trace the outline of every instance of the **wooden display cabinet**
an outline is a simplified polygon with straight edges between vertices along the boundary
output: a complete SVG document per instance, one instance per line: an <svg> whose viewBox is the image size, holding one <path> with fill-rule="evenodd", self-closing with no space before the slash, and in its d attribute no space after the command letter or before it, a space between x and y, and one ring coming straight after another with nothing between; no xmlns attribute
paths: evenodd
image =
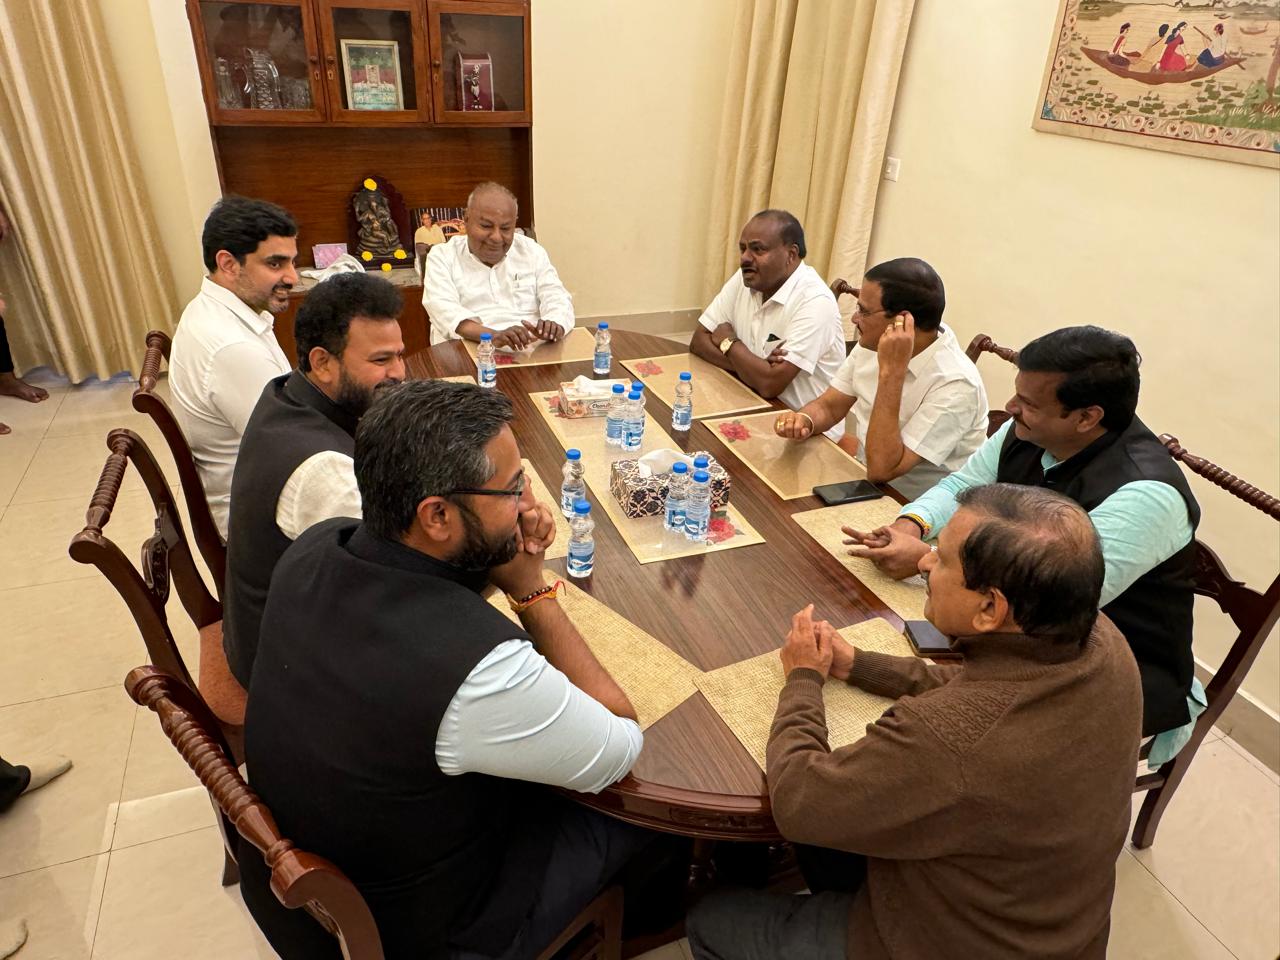
<svg viewBox="0 0 1280 960"><path fill-rule="evenodd" d="M528 4L523 2L492 2L488 0L428 0L427 7L432 58L434 110L436 122L493 125L527 124L531 120L530 39ZM464 60L477 65L484 64L488 73L489 96L479 95L485 109L473 109L476 99L469 94L469 85L459 71Z"/></svg>

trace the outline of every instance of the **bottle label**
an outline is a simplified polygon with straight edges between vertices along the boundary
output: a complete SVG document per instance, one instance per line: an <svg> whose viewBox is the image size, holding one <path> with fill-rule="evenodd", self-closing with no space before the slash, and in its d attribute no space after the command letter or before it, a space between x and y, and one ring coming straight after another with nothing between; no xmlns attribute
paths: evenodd
<svg viewBox="0 0 1280 960"><path fill-rule="evenodd" d="M593 362L593 372L598 374L610 372L611 366L611 352L600 352L598 351L594 353Z"/></svg>
<svg viewBox="0 0 1280 960"><path fill-rule="evenodd" d="M615 444L621 441L623 430L623 424L621 420L609 415L606 419L606 439Z"/></svg>
<svg viewBox="0 0 1280 960"><path fill-rule="evenodd" d="M487 388L493 388L496 384L496 366L481 366L478 371L479 375L479 386Z"/></svg>
<svg viewBox="0 0 1280 960"><path fill-rule="evenodd" d="M681 430L688 430L691 426L691 405L677 404L673 410L673 416L672 423L674 429Z"/></svg>
<svg viewBox="0 0 1280 960"><path fill-rule="evenodd" d="M692 506L686 511L685 533L688 538L695 541L701 542L706 540L708 531L709 511L707 505L700 504L696 507Z"/></svg>
<svg viewBox="0 0 1280 960"><path fill-rule="evenodd" d="M584 541L571 540L568 547L567 570L570 575L576 577L584 577L592 574L594 559L594 539L588 539Z"/></svg>
<svg viewBox="0 0 1280 960"><path fill-rule="evenodd" d="M666 530L683 532L685 528L686 519L684 503L668 501L666 508L666 512L664 526Z"/></svg>

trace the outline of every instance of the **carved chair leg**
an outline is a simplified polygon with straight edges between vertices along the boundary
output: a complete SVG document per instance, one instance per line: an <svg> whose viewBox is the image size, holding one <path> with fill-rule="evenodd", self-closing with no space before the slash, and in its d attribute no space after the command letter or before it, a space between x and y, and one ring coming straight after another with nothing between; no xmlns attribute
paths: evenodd
<svg viewBox="0 0 1280 960"><path fill-rule="evenodd" d="M713 861L715 841L704 838L697 838L693 840L686 890L686 903L692 903L700 899L710 885L715 875L715 867Z"/></svg>
<svg viewBox="0 0 1280 960"><path fill-rule="evenodd" d="M238 865L224 845L223 851L224 857L224 862L221 883L223 887L233 886L239 883L240 875Z"/></svg>
<svg viewBox="0 0 1280 960"><path fill-rule="evenodd" d="M1186 772L1195 753L1195 747L1199 745L1193 741L1187 745L1179 755L1163 767L1161 772L1165 774L1165 783L1147 792L1134 827L1131 839L1133 846L1138 849L1146 849L1152 845L1162 816L1171 800L1178 785Z"/></svg>

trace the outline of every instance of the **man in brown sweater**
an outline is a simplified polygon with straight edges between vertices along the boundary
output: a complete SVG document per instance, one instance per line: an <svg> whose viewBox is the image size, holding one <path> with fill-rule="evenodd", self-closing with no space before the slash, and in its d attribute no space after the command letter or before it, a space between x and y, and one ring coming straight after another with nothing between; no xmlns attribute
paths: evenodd
<svg viewBox="0 0 1280 960"><path fill-rule="evenodd" d="M1143 704L1138 671L1125 640L1097 607L1105 569L1090 518L1078 505L1044 488L998 484L966 491L937 548L919 563L930 585L926 616L964 654L964 665L947 667L853 649L808 607L796 615L781 655L787 675L766 754L773 817L790 841L865 856L866 876L859 888L793 896L754 891L726 892L706 898L688 918L689 943L697 960L921 958L1105 958L1116 861L1127 831ZM833 752L828 747L821 687L829 674L875 694L899 698L856 744Z"/></svg>

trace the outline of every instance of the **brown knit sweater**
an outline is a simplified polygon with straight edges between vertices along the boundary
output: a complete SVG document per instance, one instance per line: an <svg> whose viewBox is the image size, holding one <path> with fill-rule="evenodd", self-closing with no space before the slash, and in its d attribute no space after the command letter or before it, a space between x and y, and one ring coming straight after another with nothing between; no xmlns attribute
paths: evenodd
<svg viewBox="0 0 1280 960"><path fill-rule="evenodd" d="M990 635L959 639L964 666L939 667L914 659L857 651L850 682L864 690L899 699L858 743L832 753L828 746L819 674L811 670L792 670L779 701L766 756L773 815L783 835L793 841L867 855L868 877L852 908L847 953L857 960L935 958L1105 958L1117 857L1127 834L1143 704L1139 674L1126 642L1109 620L1101 615L1085 647L1065 647L1019 635Z"/></svg>

